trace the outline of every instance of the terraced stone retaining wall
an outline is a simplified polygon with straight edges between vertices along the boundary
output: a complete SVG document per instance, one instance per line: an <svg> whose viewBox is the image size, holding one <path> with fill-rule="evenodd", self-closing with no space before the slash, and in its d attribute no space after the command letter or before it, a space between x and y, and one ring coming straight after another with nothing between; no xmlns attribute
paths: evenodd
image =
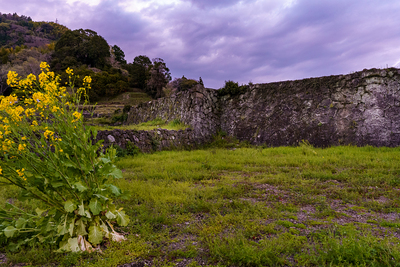
<svg viewBox="0 0 400 267"><path fill-rule="evenodd" d="M218 96L217 91L199 86L184 92L180 92L169 97L148 102L132 108L128 116L128 123L138 123L161 118L168 121L179 119L193 128L179 134L162 130L156 131L161 141L161 147L183 144L191 144L207 142L220 130L241 140L245 140L258 145L264 144L270 146L296 145L303 139L316 146L322 147L349 144L361 146L365 145L380 146L400 146L400 70L392 68L383 70L373 69L350 74L264 84L251 85L245 93L238 95ZM132 140L145 149L149 149L148 140L156 135L154 130L147 133L136 134L120 133L99 133L102 138L112 135L122 144L128 140Z"/></svg>

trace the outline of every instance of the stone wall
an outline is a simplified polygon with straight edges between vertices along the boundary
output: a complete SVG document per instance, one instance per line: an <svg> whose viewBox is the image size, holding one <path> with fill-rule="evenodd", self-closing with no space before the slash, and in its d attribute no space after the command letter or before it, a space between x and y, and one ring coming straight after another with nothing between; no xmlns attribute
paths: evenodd
<svg viewBox="0 0 400 267"><path fill-rule="evenodd" d="M236 97L225 97L221 99L224 108L221 117L221 129L241 140L247 140L255 144L266 144L271 146L294 145L303 139L308 141L314 145L320 147L343 144L383 146L400 146L400 77L398 69L380 70L372 69L348 75L342 75L283 82L255 85L244 94Z"/></svg>
<svg viewBox="0 0 400 267"><path fill-rule="evenodd" d="M137 123L152 120L158 117L168 121L179 119L186 124L191 125L192 130L186 130L182 137L181 143L199 143L209 141L215 133L221 130L241 140L246 140L254 144L265 144L270 146L295 145L302 140L307 140L312 144L320 147L343 144L383 146L400 146L400 69L390 69L382 70L372 69L351 74L263 84L251 85L245 93L235 96L227 95L219 98L216 91L198 86L188 91L178 93L169 97L145 103L131 109L128 118L128 123ZM164 130L158 130L161 134L166 148L170 142L171 134ZM153 135L154 130L137 136L138 144L147 140ZM128 135L120 140L134 138ZM174 138L181 140L181 135Z"/></svg>
<svg viewBox="0 0 400 267"><path fill-rule="evenodd" d="M128 115L127 124L134 124L153 120L157 118L160 118L169 122L175 119L178 119L187 125L190 125L194 132L194 134L200 138L207 140L216 132L220 129L220 108L216 90L206 89L198 84L193 89L175 94L170 97L162 98L132 107Z"/></svg>
<svg viewBox="0 0 400 267"><path fill-rule="evenodd" d="M196 135L192 129L173 131L163 129L159 129L151 131L120 130L119 130L118 129L110 131L98 131L97 140L95 141L104 140L103 146L108 147L114 144L126 149L126 143L131 142L139 148L143 152L149 152L173 149L178 148L182 148L195 147L208 141Z"/></svg>

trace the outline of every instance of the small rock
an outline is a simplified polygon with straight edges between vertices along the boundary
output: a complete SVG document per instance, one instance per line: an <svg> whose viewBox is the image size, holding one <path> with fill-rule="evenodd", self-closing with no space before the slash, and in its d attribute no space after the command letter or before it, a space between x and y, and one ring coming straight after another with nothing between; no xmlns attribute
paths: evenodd
<svg viewBox="0 0 400 267"><path fill-rule="evenodd" d="M114 136L110 135L108 135L107 138L108 139L110 143L114 143L115 141L115 140Z"/></svg>

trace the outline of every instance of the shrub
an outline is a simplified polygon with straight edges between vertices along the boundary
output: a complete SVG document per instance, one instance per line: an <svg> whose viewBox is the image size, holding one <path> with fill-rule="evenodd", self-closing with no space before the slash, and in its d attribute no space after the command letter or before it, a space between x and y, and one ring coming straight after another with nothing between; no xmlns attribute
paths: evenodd
<svg viewBox="0 0 400 267"><path fill-rule="evenodd" d="M141 151L133 142L128 141L126 145L126 148L124 149L117 145L116 147L115 145L116 151L117 158L118 157L124 157L129 155L130 156L135 156L142 152Z"/></svg>
<svg viewBox="0 0 400 267"><path fill-rule="evenodd" d="M21 98L14 95L0 98L0 185L14 185L21 189L21 200L34 199L42 202L43 206L32 211L25 211L9 203L0 212L0 243L6 243L8 247L16 249L23 245L34 245L38 242L58 246L60 251L95 251L93 247L102 243L104 239L123 240L123 236L114 231L113 224L116 220L118 225L127 226L129 219L122 209L115 206L111 198L123 195L121 190L111 183L113 178L122 178L122 172L112 163L116 155L115 149L108 149L104 155L101 151L101 141L93 145L89 137L96 137L97 132L89 127L83 127L83 117L79 106L90 87L91 77L83 78L83 86L75 90L73 82L73 72L69 67L66 71L69 77L70 94L67 93L67 89L59 85L59 77L49 70L47 64L43 62L41 66L42 72L37 78L31 74L25 79L19 79L15 72L8 72L8 84L24 94Z"/></svg>
<svg viewBox="0 0 400 267"><path fill-rule="evenodd" d="M112 123L120 122L122 123L126 121L128 117L128 114L126 113L121 113L123 114L113 115L113 117L111 119Z"/></svg>
<svg viewBox="0 0 400 267"><path fill-rule="evenodd" d="M229 81L225 81L225 85L217 91L219 96L230 95L232 96L242 94L246 91L248 87L247 85L243 85L239 86L237 82L235 82L228 80Z"/></svg>

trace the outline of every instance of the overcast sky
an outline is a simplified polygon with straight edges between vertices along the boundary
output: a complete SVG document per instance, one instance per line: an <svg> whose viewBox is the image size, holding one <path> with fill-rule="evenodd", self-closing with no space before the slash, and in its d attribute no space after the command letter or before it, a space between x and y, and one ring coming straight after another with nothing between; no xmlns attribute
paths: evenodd
<svg viewBox="0 0 400 267"><path fill-rule="evenodd" d="M225 80L232 80L241 83L260 83L348 73L368 68L382 68L400 65L400 0L202 0L61 0L0 0L0 12L30 16L35 21L57 21L71 29L92 29L105 38L110 45L118 45L125 53L127 62L132 62L135 56L146 55L150 58L160 57L164 60L171 71L172 77L202 78L206 87L219 88L223 86Z"/></svg>

